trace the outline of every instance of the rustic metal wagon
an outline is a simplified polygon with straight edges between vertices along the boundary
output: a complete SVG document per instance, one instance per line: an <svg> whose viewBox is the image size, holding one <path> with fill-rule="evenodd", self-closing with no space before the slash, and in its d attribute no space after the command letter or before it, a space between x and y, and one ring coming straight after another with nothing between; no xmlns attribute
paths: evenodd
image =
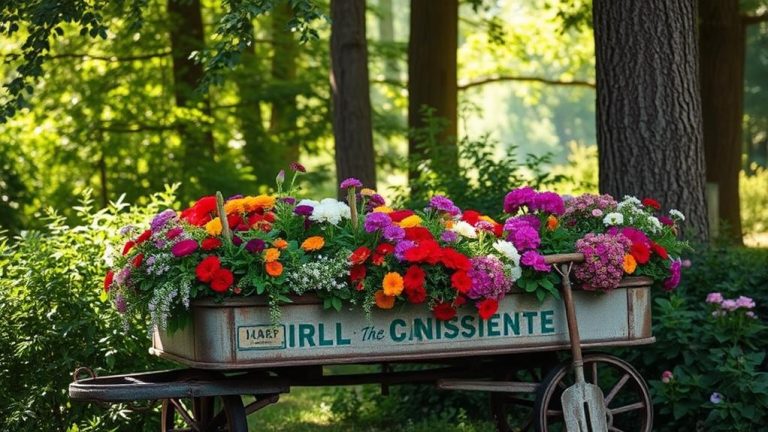
<svg viewBox="0 0 768 432"><path fill-rule="evenodd" d="M374 311L369 319L358 311L341 313L322 309L322 301L308 296L282 307L282 325L275 327L271 324L268 305L260 298L241 298L218 303L202 299L191 304L192 324L173 334L155 330L150 353L186 365L188 369L99 377L81 378L79 371L68 389L72 400L107 402L162 400L162 431L247 431L247 415L274 403L294 386L325 386L379 383L385 393L392 384L428 384L442 389L490 392L492 414L500 431L512 431L511 423L524 418L521 430L565 431L560 395L573 381L570 362L559 362L558 352L570 348L563 301L550 298L541 303L529 295L516 290L505 297L495 315L483 322L471 312L440 322L418 305L387 311ZM588 349L652 344L650 278L626 278L618 288L604 295L578 290L573 294L582 346ZM619 432L651 432L653 416L652 401L645 381L631 365L612 355L591 352L583 357L586 380L603 388L609 430ZM330 374L323 366L338 364L380 364L380 373ZM574 254L548 256L549 263L574 261ZM421 368L402 370L398 365L420 363Z"/></svg>

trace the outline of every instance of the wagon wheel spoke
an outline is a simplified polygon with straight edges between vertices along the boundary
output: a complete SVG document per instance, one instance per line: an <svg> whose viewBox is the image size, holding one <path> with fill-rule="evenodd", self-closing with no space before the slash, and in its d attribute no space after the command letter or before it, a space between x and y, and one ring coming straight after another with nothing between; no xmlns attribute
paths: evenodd
<svg viewBox="0 0 768 432"><path fill-rule="evenodd" d="M547 416L550 417L563 417L563 411L559 410L554 410L548 409L546 413Z"/></svg>
<svg viewBox="0 0 768 432"><path fill-rule="evenodd" d="M615 415L623 413L638 410L643 409L647 406L642 402L635 403L619 407L613 409L609 409L610 414L615 416Z"/></svg>
<svg viewBox="0 0 768 432"><path fill-rule="evenodd" d="M182 402L178 399L169 399L170 403L174 406L176 411L184 420L191 428L191 431L199 431L199 426Z"/></svg>
<svg viewBox="0 0 768 432"><path fill-rule="evenodd" d="M620 429L612 426L609 426L608 430L610 431L608 432L624 432Z"/></svg>
<svg viewBox="0 0 768 432"><path fill-rule="evenodd" d="M630 375L625 373L622 377L613 387L605 398L605 406L608 407L613 399L630 378Z"/></svg>
<svg viewBox="0 0 768 432"><path fill-rule="evenodd" d="M598 381L598 373L597 369L598 363L594 361L591 365L593 382L592 382L595 386L599 386Z"/></svg>

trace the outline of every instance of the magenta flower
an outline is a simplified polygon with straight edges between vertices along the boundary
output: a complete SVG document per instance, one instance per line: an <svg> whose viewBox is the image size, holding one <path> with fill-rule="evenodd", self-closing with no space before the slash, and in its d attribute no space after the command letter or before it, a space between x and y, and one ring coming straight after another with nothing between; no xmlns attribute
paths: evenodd
<svg viewBox="0 0 768 432"><path fill-rule="evenodd" d="M508 241L512 242L516 249L520 251L531 249L537 249L541 241L540 237L537 231L528 225L520 225L513 230L507 237Z"/></svg>
<svg viewBox="0 0 768 432"><path fill-rule="evenodd" d="M401 240L405 238L405 230L399 226L394 224L391 224L383 229L382 235L387 241L394 242Z"/></svg>
<svg viewBox="0 0 768 432"><path fill-rule="evenodd" d="M383 229L392 224L392 220L387 214L379 212L374 212L368 214L365 219L364 226L367 233L372 233L378 230Z"/></svg>
<svg viewBox="0 0 768 432"><path fill-rule="evenodd" d="M248 252L253 253L258 253L262 252L265 248L265 243L263 240L256 238L257 239L252 239L247 242L245 246L245 248Z"/></svg>
<svg viewBox="0 0 768 432"><path fill-rule="evenodd" d="M524 206L526 206L530 208L537 194L535 190L530 187L527 186L518 188L511 191L505 196L504 203L504 211L508 213L515 213Z"/></svg>
<svg viewBox="0 0 768 432"><path fill-rule="evenodd" d="M663 286L666 291L671 291L679 285L681 277L681 270L682 264L680 259L676 259L671 261L670 268L670 276L663 281Z"/></svg>
<svg viewBox="0 0 768 432"><path fill-rule="evenodd" d="M362 187L363 185L361 181L355 178L347 178L340 183L340 189L344 189Z"/></svg>
<svg viewBox="0 0 768 432"><path fill-rule="evenodd" d="M673 378L673 374L671 371L667 370L666 370L662 373L662 377L661 379L664 384L669 383Z"/></svg>
<svg viewBox="0 0 768 432"><path fill-rule="evenodd" d="M442 211L454 216L462 212L450 199L444 196L440 195L434 195L430 200L429 206L435 210Z"/></svg>
<svg viewBox="0 0 768 432"><path fill-rule="evenodd" d="M472 285L467 295L470 299L490 298L498 301L502 299L505 293L511 289L512 281L507 278L504 272L504 265L499 259L494 256L479 256L471 259L472 267L467 273L472 281Z"/></svg>
<svg viewBox="0 0 768 432"><path fill-rule="evenodd" d="M561 198L559 194L552 192L540 192L535 195L532 203L528 206L533 210L537 210L543 212L550 213L558 216L563 214L565 210L563 199Z"/></svg>
<svg viewBox="0 0 768 432"><path fill-rule="evenodd" d="M301 164L297 162L291 162L289 166L292 171L297 172L306 173L306 168Z"/></svg>
<svg viewBox="0 0 768 432"><path fill-rule="evenodd" d="M521 257L520 263L525 266L533 268L537 271L544 272L551 272L551 265L546 263L544 257L534 250L530 250L523 253Z"/></svg>
<svg viewBox="0 0 768 432"><path fill-rule="evenodd" d="M312 206L306 205L299 205L294 208L293 212L294 214L307 217L312 215L314 209Z"/></svg>
<svg viewBox="0 0 768 432"><path fill-rule="evenodd" d="M385 199L379 194L372 194L368 199L366 203L366 212L370 212L377 207L385 205L386 203Z"/></svg>
<svg viewBox="0 0 768 432"><path fill-rule="evenodd" d="M617 287L624 275L623 264L625 254L630 250L631 241L623 235L601 234L588 233L581 239L576 242L576 250L584 254L585 259L583 263L574 266L574 276L581 281L585 290L598 290L608 291Z"/></svg>
<svg viewBox="0 0 768 432"><path fill-rule="evenodd" d="M181 257L189 255L195 252L198 248L198 241L191 239L185 239L187 240L182 240L174 245L171 249L172 254L176 257Z"/></svg>

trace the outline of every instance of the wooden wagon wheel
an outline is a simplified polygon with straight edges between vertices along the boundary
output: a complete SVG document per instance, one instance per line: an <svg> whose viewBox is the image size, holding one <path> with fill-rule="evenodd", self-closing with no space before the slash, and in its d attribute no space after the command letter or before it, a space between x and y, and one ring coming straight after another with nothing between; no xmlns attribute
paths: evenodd
<svg viewBox="0 0 768 432"><path fill-rule="evenodd" d="M182 398L163 399L161 415L161 432L247 432L247 416L240 396L229 396Z"/></svg>
<svg viewBox="0 0 768 432"><path fill-rule="evenodd" d="M630 364L614 356L603 354L584 355L584 369L586 381L599 386L603 392L608 415L607 419L610 432L652 432L653 410L650 394L643 378ZM562 392L574 382L570 373L571 365L570 361L552 369L538 390L534 409L536 430L543 432L565 432L565 427L560 399Z"/></svg>

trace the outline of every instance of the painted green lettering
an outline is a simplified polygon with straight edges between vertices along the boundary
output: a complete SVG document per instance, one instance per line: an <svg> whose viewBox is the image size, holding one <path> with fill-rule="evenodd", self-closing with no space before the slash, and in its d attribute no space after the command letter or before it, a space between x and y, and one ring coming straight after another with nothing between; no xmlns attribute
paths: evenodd
<svg viewBox="0 0 768 432"><path fill-rule="evenodd" d="M499 324L498 320L501 316L499 314L495 314L489 318L487 322L487 336L492 337L500 336L501 334L498 328Z"/></svg>
<svg viewBox="0 0 768 432"><path fill-rule="evenodd" d="M541 330L542 334L551 334L555 332L554 323L553 319L554 311L552 310L545 310L540 313L541 325Z"/></svg>
<svg viewBox="0 0 768 432"><path fill-rule="evenodd" d="M459 333L459 329L456 325L458 318L454 317L444 323L446 331L444 337L448 339L454 339Z"/></svg>
<svg viewBox="0 0 768 432"><path fill-rule="evenodd" d="M325 339L324 324L319 322L318 326L319 344L321 346L332 346L334 345L333 340L327 340Z"/></svg>
<svg viewBox="0 0 768 432"><path fill-rule="evenodd" d="M405 321L401 319L394 319L390 324L390 338L395 342L400 342L404 341L406 337L406 333L402 331L397 332L396 326L406 327Z"/></svg>
<svg viewBox="0 0 768 432"><path fill-rule="evenodd" d="M289 327L289 344L288 342L289 347L295 347L295 329L294 324L290 324Z"/></svg>
<svg viewBox="0 0 768 432"><path fill-rule="evenodd" d="M531 311L529 312L523 312L523 316L525 317L527 324L528 329L528 333L529 335L534 333L534 322L533 318L537 315L537 311Z"/></svg>
<svg viewBox="0 0 768 432"><path fill-rule="evenodd" d="M313 325L309 324L298 324L299 344L300 347L305 347L305 340L307 344L306 346L313 347L315 346L314 337L315 329Z"/></svg>
<svg viewBox="0 0 768 432"><path fill-rule="evenodd" d="M343 338L342 331L342 324L340 323L336 323L336 339L337 345L341 346L342 345L350 345L352 340Z"/></svg>
<svg viewBox="0 0 768 432"><path fill-rule="evenodd" d="M475 317L471 315L467 315L461 318L461 327L465 330L460 334L466 338L472 338L475 334L476 330L473 323Z"/></svg>
<svg viewBox="0 0 768 432"><path fill-rule="evenodd" d="M426 322L421 320L420 318L415 318L413 323L414 333L414 338L418 338L420 340L430 340L433 338L432 323L432 318L427 318Z"/></svg>
<svg viewBox="0 0 768 432"><path fill-rule="evenodd" d="M515 311L514 316L504 312L504 336L509 336L510 332L515 335L520 335L520 330L519 313Z"/></svg>

